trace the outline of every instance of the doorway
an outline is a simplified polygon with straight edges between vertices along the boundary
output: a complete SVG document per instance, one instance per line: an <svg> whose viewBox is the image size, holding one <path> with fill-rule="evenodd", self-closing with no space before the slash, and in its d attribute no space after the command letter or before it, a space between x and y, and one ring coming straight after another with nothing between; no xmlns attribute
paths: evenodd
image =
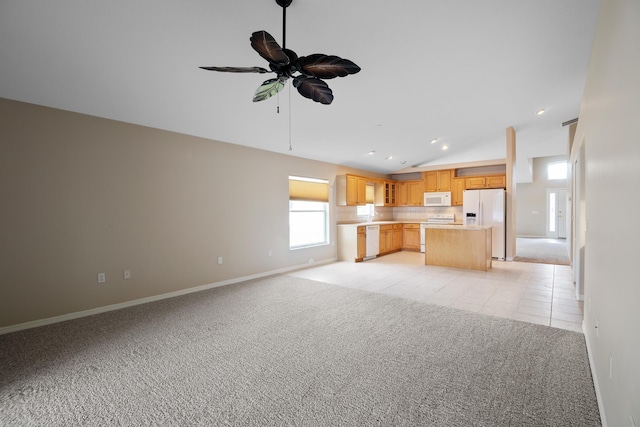
<svg viewBox="0 0 640 427"><path fill-rule="evenodd" d="M567 235L567 213L569 210L567 205L568 201L567 193L567 189L549 188L547 190L546 229L546 237L553 239L566 239Z"/></svg>
<svg viewBox="0 0 640 427"><path fill-rule="evenodd" d="M572 261L573 267L573 280L575 284L576 296L578 300L584 300L584 263L586 247L586 230L585 205L586 201L585 192L585 141L583 140L579 150L578 155L574 162L572 176L573 187L572 206L573 221L572 225L573 247Z"/></svg>

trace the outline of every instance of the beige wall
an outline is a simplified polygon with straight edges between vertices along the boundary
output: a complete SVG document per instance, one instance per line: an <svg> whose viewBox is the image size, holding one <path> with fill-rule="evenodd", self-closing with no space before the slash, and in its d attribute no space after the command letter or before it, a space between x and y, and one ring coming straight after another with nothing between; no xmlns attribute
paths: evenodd
<svg viewBox="0 0 640 427"><path fill-rule="evenodd" d="M568 161L567 156L552 156L552 157L533 158L533 171L532 169L533 181L530 183L517 183L517 196L516 213L517 217L516 232L517 236L535 236L542 237L546 236L546 212L547 206L546 193L548 188L559 188L568 189L568 184L569 180L557 180L549 181L547 178L547 165L552 162L559 161Z"/></svg>
<svg viewBox="0 0 640 427"><path fill-rule="evenodd" d="M571 159L579 158L581 146L584 148L586 172L584 204L581 209L585 220L580 223L586 228L583 239L578 245L585 247L585 301L584 328L597 387L603 406L606 426L631 426L631 416L640 427L640 308L639 261L640 223L633 214L640 211L638 188L640 182L640 151L638 119L640 115L640 6L639 0L604 0L602 5L589 67ZM610 357L613 363L610 376Z"/></svg>
<svg viewBox="0 0 640 427"><path fill-rule="evenodd" d="M291 251L288 246L288 178L289 174L329 179L332 186L336 175L347 171L338 166L84 115L0 99L0 224L0 327L47 318L305 264L311 259L318 261L336 258L335 245ZM106 284L97 284L97 272L106 272ZM132 279L123 281L123 269L131 269ZM224 257L222 266L216 263L218 255Z"/></svg>

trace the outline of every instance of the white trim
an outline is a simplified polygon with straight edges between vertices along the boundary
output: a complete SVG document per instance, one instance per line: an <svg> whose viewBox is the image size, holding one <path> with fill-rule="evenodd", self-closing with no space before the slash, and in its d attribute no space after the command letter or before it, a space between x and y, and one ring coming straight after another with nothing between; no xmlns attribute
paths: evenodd
<svg viewBox="0 0 640 427"><path fill-rule="evenodd" d="M583 319L582 328L583 334L585 338L588 357L592 375L597 401L600 414L601 423L602 427L607 427L607 425L603 402L600 390L598 378L594 360L592 356L591 347L589 340L589 336L586 331L587 327Z"/></svg>
<svg viewBox="0 0 640 427"><path fill-rule="evenodd" d="M303 264L235 278L171 292L124 302L71 313L27 322L0 328L0 335L71 320L120 309L188 294L214 288L255 279L264 277L276 274L280 274L309 267L338 261L336 257Z"/></svg>

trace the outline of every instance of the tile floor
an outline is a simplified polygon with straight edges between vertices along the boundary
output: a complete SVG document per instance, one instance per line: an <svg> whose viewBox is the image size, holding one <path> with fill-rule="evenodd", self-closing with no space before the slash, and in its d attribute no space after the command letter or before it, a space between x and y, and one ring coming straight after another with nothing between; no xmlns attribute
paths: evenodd
<svg viewBox="0 0 640 427"><path fill-rule="evenodd" d="M582 332L583 302L576 300L571 268L569 266L518 262L507 262L493 261L493 268L488 272L481 272L424 265L424 254L413 252L403 251L364 262L338 262L302 269L287 274L294 276L415 300L506 318L540 324L578 332Z"/></svg>

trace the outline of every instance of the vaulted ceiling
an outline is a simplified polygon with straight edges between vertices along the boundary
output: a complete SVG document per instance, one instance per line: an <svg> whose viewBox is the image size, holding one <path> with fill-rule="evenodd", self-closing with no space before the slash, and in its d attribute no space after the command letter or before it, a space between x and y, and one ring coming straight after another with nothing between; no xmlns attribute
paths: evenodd
<svg viewBox="0 0 640 427"><path fill-rule="evenodd" d="M567 153L567 128L560 124L578 116L600 2L596 0L481 1L445 0L294 0L287 10L287 46L301 55L324 52L352 60L363 69L359 74L327 81L336 97L330 106L313 103L288 87L275 97L253 104L253 92L270 74L229 74L200 70L198 66L268 66L248 44L253 31L266 30L282 43L282 8L273 0L202 1L132 0L89 1L83 0L1 0L0 5L0 97L13 99L232 143L384 173L417 170L411 167L505 158L505 129L512 125L516 129L519 170L527 158Z"/></svg>

